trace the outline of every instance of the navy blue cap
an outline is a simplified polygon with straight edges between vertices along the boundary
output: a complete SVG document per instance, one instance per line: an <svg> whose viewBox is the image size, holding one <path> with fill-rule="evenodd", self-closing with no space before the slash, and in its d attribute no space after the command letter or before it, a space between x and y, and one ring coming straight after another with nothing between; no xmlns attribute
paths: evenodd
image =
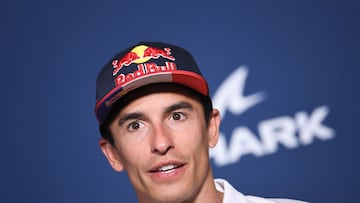
<svg viewBox="0 0 360 203"><path fill-rule="evenodd" d="M111 111L114 103L118 101L127 93L137 88L147 85L157 83L174 83L186 86L206 96L209 96L208 83L202 75L195 61L190 53L184 49L176 46L159 42L141 42L118 53L104 66L98 75L96 83L96 104L95 111L97 119L100 124L104 122Z"/></svg>

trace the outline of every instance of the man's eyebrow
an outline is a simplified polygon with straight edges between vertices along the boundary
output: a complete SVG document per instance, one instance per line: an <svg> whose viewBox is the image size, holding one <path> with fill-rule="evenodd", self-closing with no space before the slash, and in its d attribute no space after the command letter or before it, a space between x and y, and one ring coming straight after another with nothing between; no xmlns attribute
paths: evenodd
<svg viewBox="0 0 360 203"><path fill-rule="evenodd" d="M144 115L142 113L138 112L132 112L134 113L130 113L122 115L119 120L118 124L121 125L128 120L134 120L144 117Z"/></svg>
<svg viewBox="0 0 360 203"><path fill-rule="evenodd" d="M169 113L176 110L181 109L188 109L192 110L193 109L193 105L191 105L191 104L187 102L182 101L178 103L176 103L166 108L165 112Z"/></svg>
<svg viewBox="0 0 360 203"><path fill-rule="evenodd" d="M143 113L139 112L135 112L131 113L127 113L123 115L119 118L119 120L118 124L121 125L125 122L129 120L135 120L140 119L145 117ZM165 112L168 113L175 111L179 109L193 109L193 105L187 102L181 101L181 102L171 105L165 109Z"/></svg>

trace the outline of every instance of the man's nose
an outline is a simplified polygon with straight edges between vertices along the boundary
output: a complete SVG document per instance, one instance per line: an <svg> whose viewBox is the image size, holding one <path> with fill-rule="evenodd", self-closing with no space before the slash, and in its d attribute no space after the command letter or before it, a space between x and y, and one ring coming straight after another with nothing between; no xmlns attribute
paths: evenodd
<svg viewBox="0 0 360 203"><path fill-rule="evenodd" d="M168 128L162 123L161 124L154 126L151 138L151 152L160 155L164 155L170 150L175 147L173 139L171 132L172 131Z"/></svg>

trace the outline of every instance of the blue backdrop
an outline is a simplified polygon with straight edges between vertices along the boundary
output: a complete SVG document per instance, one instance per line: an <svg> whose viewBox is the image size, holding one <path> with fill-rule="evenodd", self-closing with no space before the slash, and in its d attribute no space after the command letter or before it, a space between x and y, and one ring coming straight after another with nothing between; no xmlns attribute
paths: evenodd
<svg viewBox="0 0 360 203"><path fill-rule="evenodd" d="M215 106L222 110L221 139L217 148L210 153L215 176L227 179L243 193L269 197L281 196L321 203L357 202L360 183L359 150L359 109L360 7L357 1L136 1L48 1L44 0L22 1L1 1L1 121L1 157L0 202L102 203L111 202L135 202L135 196L125 173L118 174L111 169L98 147L97 143L100 136L94 114L95 96L95 78L101 67L118 51L136 42L145 40L169 42L184 47L192 52L204 74L208 78Z"/></svg>

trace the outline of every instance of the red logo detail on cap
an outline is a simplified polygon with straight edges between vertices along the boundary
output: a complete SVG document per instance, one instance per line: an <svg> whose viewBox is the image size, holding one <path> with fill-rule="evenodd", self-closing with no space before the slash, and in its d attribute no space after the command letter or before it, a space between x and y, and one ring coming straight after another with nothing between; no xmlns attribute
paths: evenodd
<svg viewBox="0 0 360 203"><path fill-rule="evenodd" d="M132 49L129 53L125 54L121 60L114 60L112 61L113 69L113 76L114 76L119 72L121 68L125 66L129 66L130 64L134 63L138 64L143 63L151 59L158 59L160 56L167 59L172 60L174 61L175 59L171 54L171 49L169 48L160 49L152 47L148 47L144 45L140 45Z"/></svg>
<svg viewBox="0 0 360 203"><path fill-rule="evenodd" d="M121 60L113 60L112 63L114 69L113 71L113 75L116 75L120 69L124 66L128 66L134 62L134 60L141 58L137 55L138 54L134 52L130 52L126 54L125 55Z"/></svg>
<svg viewBox="0 0 360 203"><path fill-rule="evenodd" d="M161 57L166 58L171 60L175 60L176 59L172 56L171 55L171 49L169 48L164 48L164 50L159 49L151 47L148 47L144 52L143 58L148 57L152 58L157 59L161 56Z"/></svg>

